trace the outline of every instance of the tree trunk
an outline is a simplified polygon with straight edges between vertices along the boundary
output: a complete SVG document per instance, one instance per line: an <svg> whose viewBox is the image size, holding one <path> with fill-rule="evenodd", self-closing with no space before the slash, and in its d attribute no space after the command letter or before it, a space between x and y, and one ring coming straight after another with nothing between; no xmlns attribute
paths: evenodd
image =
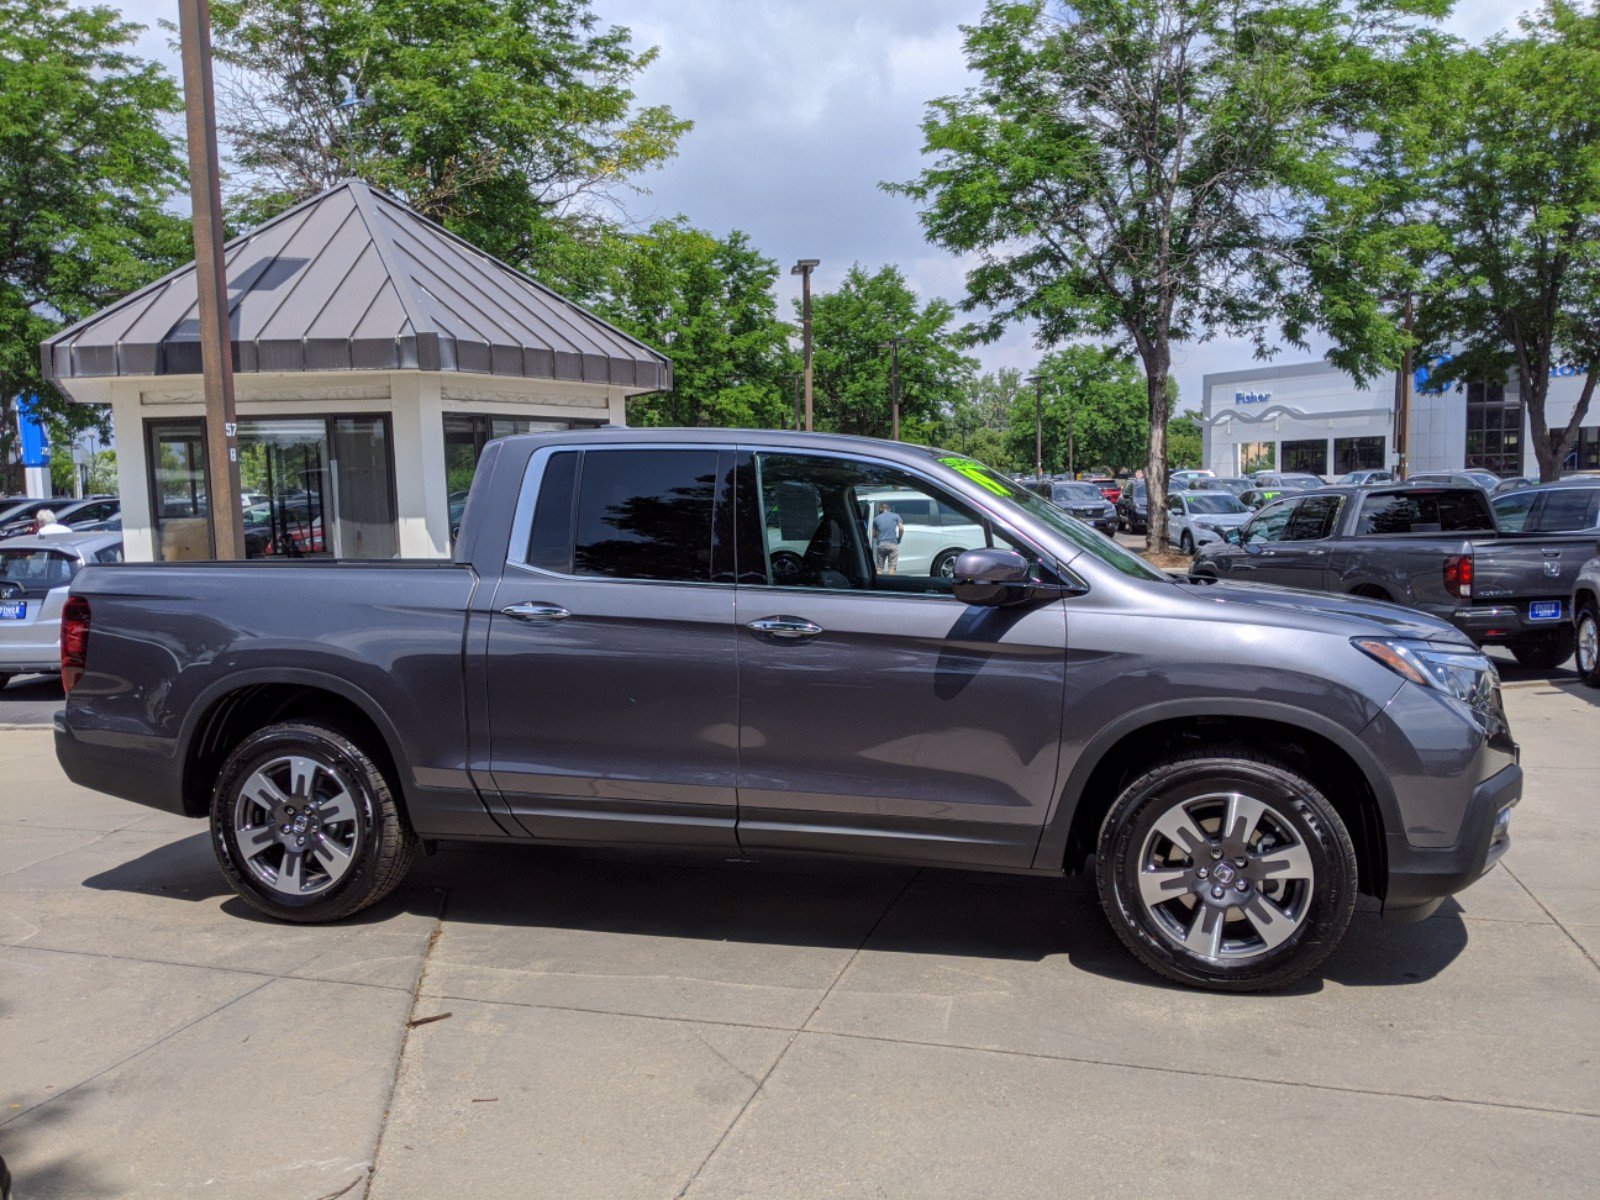
<svg viewBox="0 0 1600 1200"><path fill-rule="evenodd" d="M1541 482L1552 482L1559 478L1562 456L1558 457L1550 439L1546 411L1546 401L1548 393L1548 375L1542 376L1525 371L1519 381L1528 414L1534 450Z"/></svg>
<svg viewBox="0 0 1600 1200"><path fill-rule="evenodd" d="M1168 383L1170 364L1170 349L1164 338L1152 346L1149 354L1143 357L1146 370L1149 420L1149 445L1146 475L1148 520L1147 525L1147 551L1166 550L1168 520L1167 505L1167 429L1170 406Z"/></svg>

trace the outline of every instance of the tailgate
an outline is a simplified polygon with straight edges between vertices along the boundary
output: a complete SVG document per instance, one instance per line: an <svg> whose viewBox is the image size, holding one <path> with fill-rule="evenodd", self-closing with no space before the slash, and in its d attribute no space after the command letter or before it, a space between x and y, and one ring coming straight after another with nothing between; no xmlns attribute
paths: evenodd
<svg viewBox="0 0 1600 1200"><path fill-rule="evenodd" d="M1474 542L1473 604L1516 607L1528 625L1558 624L1571 619L1570 600L1581 566L1596 553L1596 539L1591 535L1546 535L1533 534Z"/></svg>

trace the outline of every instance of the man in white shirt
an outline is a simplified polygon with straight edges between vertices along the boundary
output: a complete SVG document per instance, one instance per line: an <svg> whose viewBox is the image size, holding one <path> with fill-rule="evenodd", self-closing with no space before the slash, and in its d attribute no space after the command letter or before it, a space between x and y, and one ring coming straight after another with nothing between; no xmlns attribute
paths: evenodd
<svg viewBox="0 0 1600 1200"><path fill-rule="evenodd" d="M39 535L63 534L72 532L68 527L58 522L52 509L41 509L35 516L35 533Z"/></svg>

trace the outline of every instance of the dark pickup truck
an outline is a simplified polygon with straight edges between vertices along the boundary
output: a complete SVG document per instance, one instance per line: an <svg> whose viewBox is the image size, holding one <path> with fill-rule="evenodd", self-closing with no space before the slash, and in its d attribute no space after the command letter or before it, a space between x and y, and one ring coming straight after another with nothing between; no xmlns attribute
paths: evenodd
<svg viewBox="0 0 1600 1200"><path fill-rule="evenodd" d="M1048 875L1094 868L1104 913L1133 954L1169 979L1230 991L1276 987L1313 969L1343 937L1360 890L1396 914L1418 916L1478 878L1504 853L1522 779L1492 665L1452 626L1387 604L1173 580L1026 489L965 457L903 444L779 432L606 429L516 437L489 444L469 495L453 562L183 563L86 568L73 583L61 636L67 703L55 726L59 760L76 783L209 822L216 856L231 886L256 909L292 922L338 919L373 903L398 883L419 847L450 840L670 844L756 858L802 852ZM865 498L889 496L940 512L944 538L962 538L953 572L885 548Z"/></svg>
<svg viewBox="0 0 1600 1200"><path fill-rule="evenodd" d="M1414 608L1448 621L1479 644L1504 644L1523 665L1544 669L1555 667L1572 655L1575 643L1569 600L1580 568L1597 551L1595 532L1506 532L1499 527L1488 495L1476 486L1398 484L1375 487L1328 487L1286 496L1264 507L1242 528L1227 531L1226 540L1202 547L1190 567L1190 579L1263 583L1384 600Z"/></svg>

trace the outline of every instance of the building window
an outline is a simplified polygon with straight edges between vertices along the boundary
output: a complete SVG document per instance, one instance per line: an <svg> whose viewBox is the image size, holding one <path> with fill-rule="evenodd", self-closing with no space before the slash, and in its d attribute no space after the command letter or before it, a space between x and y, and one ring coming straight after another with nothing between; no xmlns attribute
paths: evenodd
<svg viewBox="0 0 1600 1200"><path fill-rule="evenodd" d="M1239 448L1240 462L1239 470L1241 475L1248 475L1256 472L1276 469L1276 447L1274 442L1254 442L1241 444Z"/></svg>
<svg viewBox="0 0 1600 1200"><path fill-rule="evenodd" d="M1564 469L1571 471L1600 471L1600 427L1580 427L1578 440L1564 465Z"/></svg>
<svg viewBox="0 0 1600 1200"><path fill-rule="evenodd" d="M1373 437L1355 437L1334 439L1334 473L1341 474L1361 470L1377 470L1386 467L1387 439L1381 436Z"/></svg>
<svg viewBox="0 0 1600 1200"><path fill-rule="evenodd" d="M1464 467L1486 469L1504 476L1519 475L1522 468L1521 440L1524 416L1523 406L1518 396L1507 397L1504 386L1500 384L1468 383L1467 388L1467 416Z"/></svg>
<svg viewBox="0 0 1600 1200"><path fill-rule="evenodd" d="M394 557L397 548L391 443L388 419L382 416L323 417L245 418L237 426L245 557L332 557L379 559ZM209 517L203 419L148 423L156 557L164 561L213 558Z"/></svg>
<svg viewBox="0 0 1600 1200"><path fill-rule="evenodd" d="M1322 438L1317 440L1286 441L1282 443L1282 471L1314 474L1320 476L1326 475L1328 467L1327 458L1328 442Z"/></svg>
<svg viewBox="0 0 1600 1200"><path fill-rule="evenodd" d="M447 482L451 500L453 529L458 519L457 510L463 505L485 445L492 439L520 434L598 427L601 421L575 421L448 413L443 418Z"/></svg>

